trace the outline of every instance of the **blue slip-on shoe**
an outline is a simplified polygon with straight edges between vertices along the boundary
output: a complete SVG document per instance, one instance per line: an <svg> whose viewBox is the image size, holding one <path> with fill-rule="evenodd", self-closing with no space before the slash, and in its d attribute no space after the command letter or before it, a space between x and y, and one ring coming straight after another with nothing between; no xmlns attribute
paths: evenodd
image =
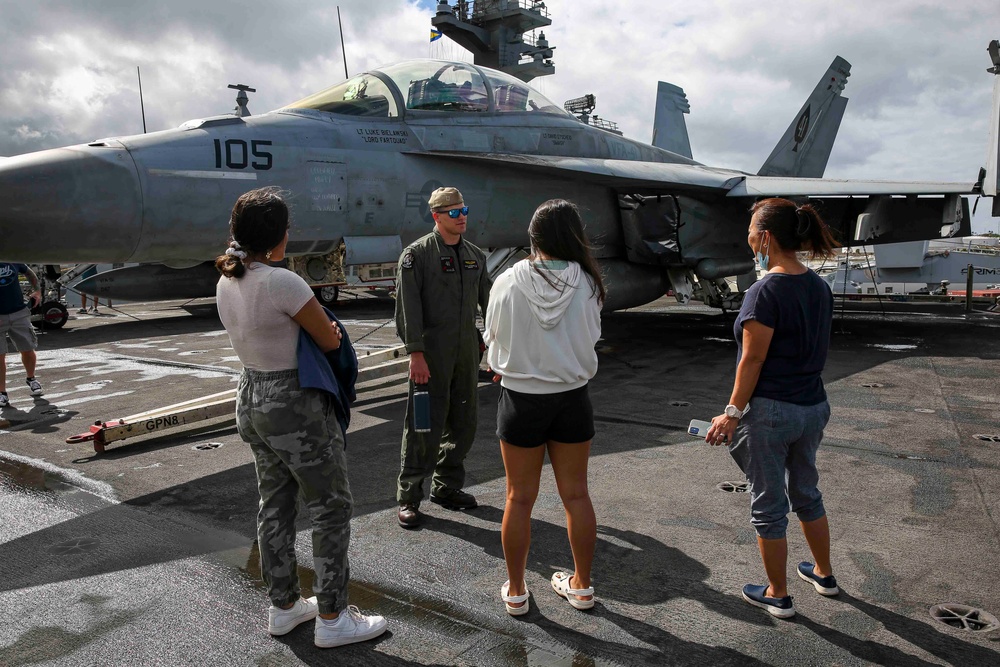
<svg viewBox="0 0 1000 667"><path fill-rule="evenodd" d="M768 585L754 585L748 584L743 587L742 595L745 600L752 605L765 609L770 615L780 618L791 618L795 613L792 602L792 597L788 596L781 598L774 598L765 596Z"/></svg>
<svg viewBox="0 0 1000 667"><path fill-rule="evenodd" d="M818 593L825 596L836 596L839 592L836 580L834 576L820 577L814 574L814 564L807 562L802 562L797 566L797 571L800 578L812 584Z"/></svg>

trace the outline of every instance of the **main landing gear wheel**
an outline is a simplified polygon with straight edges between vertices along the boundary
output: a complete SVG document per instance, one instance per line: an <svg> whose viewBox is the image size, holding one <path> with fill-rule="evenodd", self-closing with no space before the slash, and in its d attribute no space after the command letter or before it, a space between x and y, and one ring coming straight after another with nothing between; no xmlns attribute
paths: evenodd
<svg viewBox="0 0 1000 667"><path fill-rule="evenodd" d="M328 307L334 306L339 298L339 286L327 286L314 289L315 296L321 305Z"/></svg>
<svg viewBox="0 0 1000 667"><path fill-rule="evenodd" d="M60 329L65 325L69 317L68 311L64 305L55 301L50 301L43 304L33 312L42 314L43 317L40 323L41 327L45 329Z"/></svg>

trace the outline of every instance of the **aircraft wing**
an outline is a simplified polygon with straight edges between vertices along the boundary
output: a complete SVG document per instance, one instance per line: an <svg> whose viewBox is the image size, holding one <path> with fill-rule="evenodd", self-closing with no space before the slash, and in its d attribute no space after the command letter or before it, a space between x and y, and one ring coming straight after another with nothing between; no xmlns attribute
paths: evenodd
<svg viewBox="0 0 1000 667"><path fill-rule="evenodd" d="M735 171L688 164L663 163L610 159L512 154L497 154L433 151L429 152L412 152L407 154L424 158L444 158L450 160L464 160L469 162L503 164L519 170L591 182L623 191L639 194L645 194L713 191L720 195L725 194L740 182L745 175Z"/></svg>
<svg viewBox="0 0 1000 667"><path fill-rule="evenodd" d="M735 171L688 164L663 163L610 159L509 154L433 151L407 154L415 156L507 165L521 170L588 181L618 190L638 194L694 193L712 191L720 195L751 198L774 196L839 196L979 194L972 183L867 180L756 176Z"/></svg>
<svg viewBox="0 0 1000 667"><path fill-rule="evenodd" d="M947 194L978 195L973 183L869 180L851 179L831 179L776 177L746 176L727 193L729 197L808 196L922 195Z"/></svg>

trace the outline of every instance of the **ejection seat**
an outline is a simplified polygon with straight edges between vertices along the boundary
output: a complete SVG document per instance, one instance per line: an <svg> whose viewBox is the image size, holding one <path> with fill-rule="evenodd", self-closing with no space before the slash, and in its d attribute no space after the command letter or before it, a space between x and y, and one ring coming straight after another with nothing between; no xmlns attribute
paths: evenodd
<svg viewBox="0 0 1000 667"><path fill-rule="evenodd" d="M439 110L442 104L455 101L446 97L445 92L446 85L435 79L423 79L410 82L407 98L407 108L418 110Z"/></svg>
<svg viewBox="0 0 1000 667"><path fill-rule="evenodd" d="M523 111L527 109L528 89L521 87L511 84L504 84L495 89L496 106L499 111Z"/></svg>

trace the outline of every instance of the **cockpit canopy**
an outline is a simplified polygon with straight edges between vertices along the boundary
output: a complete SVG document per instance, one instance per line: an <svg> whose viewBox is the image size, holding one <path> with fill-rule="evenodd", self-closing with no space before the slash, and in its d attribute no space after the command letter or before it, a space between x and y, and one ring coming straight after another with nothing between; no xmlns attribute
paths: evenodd
<svg viewBox="0 0 1000 667"><path fill-rule="evenodd" d="M464 113L525 112L572 116L522 81L501 72L466 63L431 60L417 60L387 66L351 78L344 82L286 106L290 109L309 109L358 117L395 118L400 116L401 105L407 112L459 112Z"/></svg>

